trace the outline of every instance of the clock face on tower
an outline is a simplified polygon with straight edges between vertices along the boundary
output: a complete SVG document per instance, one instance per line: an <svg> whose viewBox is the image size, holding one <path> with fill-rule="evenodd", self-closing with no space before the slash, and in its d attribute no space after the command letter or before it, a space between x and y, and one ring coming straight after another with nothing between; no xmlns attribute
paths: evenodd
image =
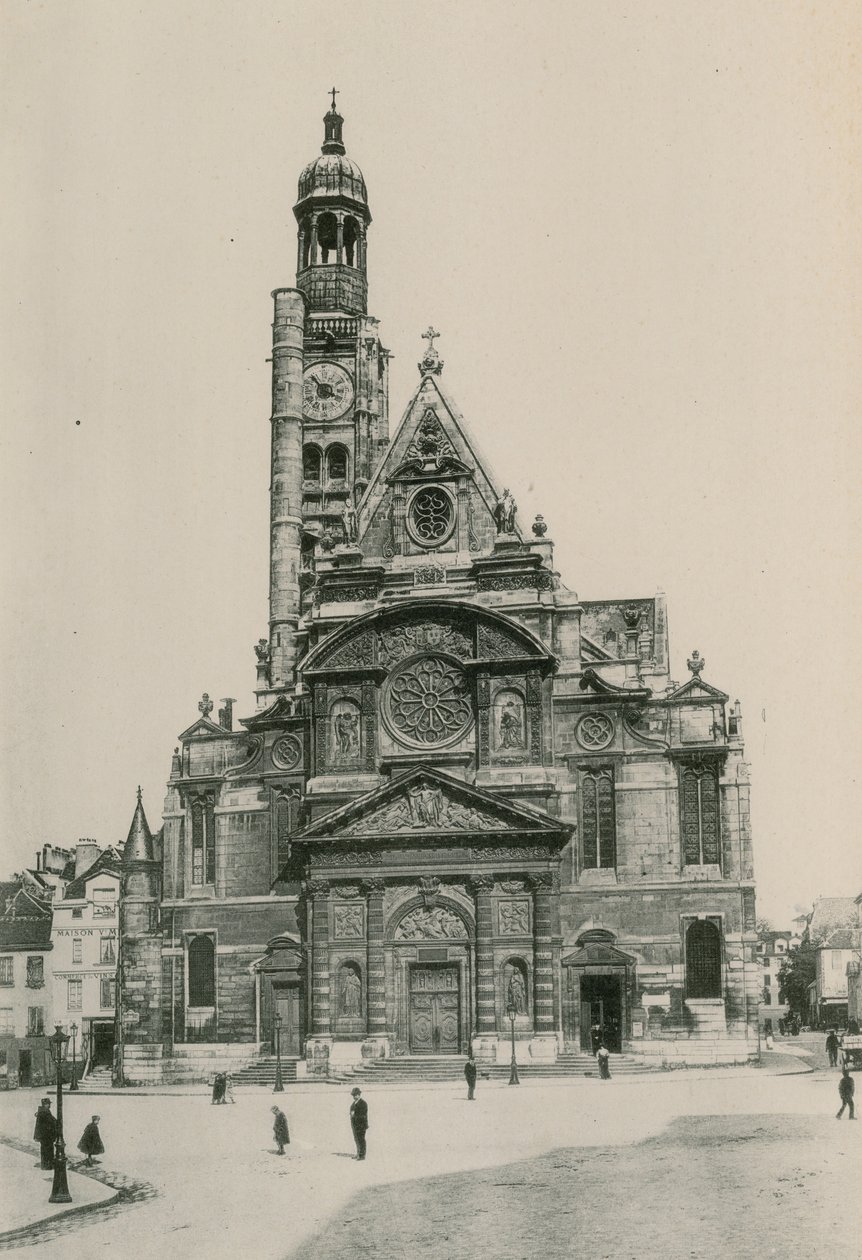
<svg viewBox="0 0 862 1260"><path fill-rule="evenodd" d="M354 396L353 383L347 371L339 365L331 362L318 362L305 369L303 380L303 408L305 416L312 420L324 421L338 418L350 407Z"/></svg>

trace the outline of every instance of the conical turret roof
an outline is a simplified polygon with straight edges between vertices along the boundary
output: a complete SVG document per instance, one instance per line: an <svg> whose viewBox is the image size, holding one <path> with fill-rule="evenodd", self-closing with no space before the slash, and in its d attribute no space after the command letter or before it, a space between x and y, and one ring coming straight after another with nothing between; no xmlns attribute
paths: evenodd
<svg viewBox="0 0 862 1260"><path fill-rule="evenodd" d="M143 805L141 787L137 788L137 803L124 850L124 862L129 863L133 861L153 861L155 857L153 839L147 821Z"/></svg>

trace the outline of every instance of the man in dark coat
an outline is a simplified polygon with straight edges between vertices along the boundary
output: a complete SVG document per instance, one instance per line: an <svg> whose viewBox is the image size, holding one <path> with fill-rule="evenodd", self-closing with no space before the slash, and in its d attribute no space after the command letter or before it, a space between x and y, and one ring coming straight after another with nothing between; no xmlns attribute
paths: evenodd
<svg viewBox="0 0 862 1260"><path fill-rule="evenodd" d="M286 1117L282 1111L276 1106L272 1106L271 1110L274 1116L273 1132L277 1148L277 1155L284 1156L284 1146L290 1143L288 1124Z"/></svg>
<svg viewBox="0 0 862 1260"><path fill-rule="evenodd" d="M838 1057L839 1041L835 1031L831 1029L826 1039L825 1047L828 1055L829 1062L829 1066L837 1066Z"/></svg>
<svg viewBox="0 0 862 1260"><path fill-rule="evenodd" d="M85 1163L87 1167L93 1165L93 1156L103 1154L105 1149L100 1134L99 1128L100 1116L93 1115L90 1123L86 1126L77 1148L87 1156Z"/></svg>
<svg viewBox="0 0 862 1260"><path fill-rule="evenodd" d="M353 1101L350 1108L350 1121L357 1152L355 1158L363 1161L366 1157L366 1134L369 1127L368 1120L368 1105L361 1096L361 1090L355 1086L351 1092Z"/></svg>
<svg viewBox="0 0 862 1260"><path fill-rule="evenodd" d="M468 1100L474 1100L474 1094L477 1077L477 1067L472 1052L468 1056L464 1069L464 1073L468 1087Z"/></svg>
<svg viewBox="0 0 862 1260"><path fill-rule="evenodd" d="M842 1076L839 1082L839 1094L841 1101L841 1106L835 1118L840 1119L845 1109L849 1107L849 1120L855 1120L855 1107L854 1102L855 1082L851 1075L848 1067L844 1066L842 1070Z"/></svg>
<svg viewBox="0 0 862 1260"><path fill-rule="evenodd" d="M54 1169L54 1149L57 1133L57 1122L50 1109L51 1103L49 1098L43 1098L35 1115L34 1139L40 1142L41 1164L41 1169Z"/></svg>

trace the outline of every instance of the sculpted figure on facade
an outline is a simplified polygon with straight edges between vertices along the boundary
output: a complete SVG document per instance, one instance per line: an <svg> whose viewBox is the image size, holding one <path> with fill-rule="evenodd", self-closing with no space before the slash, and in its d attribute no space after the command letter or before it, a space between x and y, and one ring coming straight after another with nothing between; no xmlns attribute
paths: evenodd
<svg viewBox="0 0 862 1260"><path fill-rule="evenodd" d="M441 823L444 804L443 794L439 788L430 786L426 784L420 784L407 790L408 794L412 822L415 827L436 826Z"/></svg>
<svg viewBox="0 0 862 1260"><path fill-rule="evenodd" d="M347 1017L357 1017L361 1015L361 980L351 966L343 968L340 992L340 1014Z"/></svg>
<svg viewBox="0 0 862 1260"><path fill-rule="evenodd" d="M464 939L467 934L463 923L459 917L445 907L439 906L431 909L420 907L412 911L401 921L396 932L396 939Z"/></svg>
<svg viewBox="0 0 862 1260"><path fill-rule="evenodd" d="M500 748L520 749L524 748L522 715L513 699L508 699L504 705L499 721L499 744Z"/></svg>
<svg viewBox="0 0 862 1260"><path fill-rule="evenodd" d="M508 985L507 1000L508 1004L514 1008L516 1014L527 1014L526 987L524 978L519 968L513 967L511 971Z"/></svg>
<svg viewBox="0 0 862 1260"><path fill-rule="evenodd" d="M505 488L501 497L495 505L494 514L498 534L513 534L515 530L515 517L517 509L517 504L509 489Z"/></svg>

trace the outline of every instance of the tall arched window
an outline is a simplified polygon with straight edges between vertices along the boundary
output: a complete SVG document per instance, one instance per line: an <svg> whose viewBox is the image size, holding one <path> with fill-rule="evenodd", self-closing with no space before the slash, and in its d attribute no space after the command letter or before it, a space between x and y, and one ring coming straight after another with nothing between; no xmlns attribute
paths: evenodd
<svg viewBox="0 0 862 1260"><path fill-rule="evenodd" d="M210 793L193 800L191 804L192 844L192 883L196 885L215 884L215 835L214 802Z"/></svg>
<svg viewBox="0 0 862 1260"><path fill-rule="evenodd" d="M349 266L353 267L357 265L357 254L356 245L358 234L358 226L355 219L348 216L344 222L343 236L344 252L344 262Z"/></svg>
<svg viewBox="0 0 862 1260"><path fill-rule="evenodd" d="M716 770L710 766L690 766L683 769L680 788L681 806L681 823L684 857L686 865L720 864L720 836L718 785Z"/></svg>
<svg viewBox="0 0 862 1260"><path fill-rule="evenodd" d="M202 935L192 938L188 948L188 1005L194 1008L215 1006L215 949L213 937Z"/></svg>
<svg viewBox="0 0 862 1260"><path fill-rule="evenodd" d="M614 780L612 769L596 769L582 774L582 817L583 829L582 860L584 869L614 869L616 864Z"/></svg>
<svg viewBox="0 0 862 1260"><path fill-rule="evenodd" d="M316 445L306 445L303 449L303 477L305 481L319 482L321 478L321 451Z"/></svg>
<svg viewBox="0 0 862 1260"><path fill-rule="evenodd" d="M327 473L329 481L347 480L348 457L346 448L338 443L327 448Z"/></svg>
<svg viewBox="0 0 862 1260"><path fill-rule="evenodd" d="M695 999L721 998L721 937L718 925L708 920L698 920L691 923L687 930L685 940L686 968L686 996Z"/></svg>
<svg viewBox="0 0 862 1260"><path fill-rule="evenodd" d="M334 214L328 212L321 215L318 221L318 230L317 237L320 261L324 265L336 262L337 238L337 220Z"/></svg>

